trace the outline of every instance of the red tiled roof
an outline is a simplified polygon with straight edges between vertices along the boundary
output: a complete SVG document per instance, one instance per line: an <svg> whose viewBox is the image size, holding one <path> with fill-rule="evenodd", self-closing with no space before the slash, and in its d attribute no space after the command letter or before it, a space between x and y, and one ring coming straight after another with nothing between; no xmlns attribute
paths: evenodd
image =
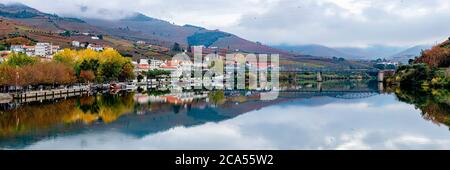
<svg viewBox="0 0 450 170"><path fill-rule="evenodd" d="M160 68L172 69L176 69L178 67L174 66L161 66Z"/></svg>

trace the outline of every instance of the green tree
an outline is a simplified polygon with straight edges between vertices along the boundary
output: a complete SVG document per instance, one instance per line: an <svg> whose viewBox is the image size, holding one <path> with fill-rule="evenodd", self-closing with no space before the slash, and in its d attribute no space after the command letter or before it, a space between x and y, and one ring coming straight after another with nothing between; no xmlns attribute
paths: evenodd
<svg viewBox="0 0 450 170"><path fill-rule="evenodd" d="M168 76L172 73L171 72L166 70L162 70L154 69L155 70L150 70L146 72L147 77L152 79L161 77L162 76Z"/></svg>
<svg viewBox="0 0 450 170"><path fill-rule="evenodd" d="M120 63L112 61L107 61L102 64L101 65L99 69L99 75L98 77L102 79L100 81L117 81L122 71L122 66Z"/></svg>
<svg viewBox="0 0 450 170"><path fill-rule="evenodd" d="M174 52L181 52L182 50L182 48L181 48L179 43L174 43L174 45L173 45L171 50Z"/></svg>
<svg viewBox="0 0 450 170"><path fill-rule="evenodd" d="M125 62L122 67L122 69L120 75L119 80L123 81L127 80L132 79L135 77L134 72L134 67L132 63L130 62Z"/></svg>
<svg viewBox="0 0 450 170"><path fill-rule="evenodd" d="M19 67L31 64L37 63L38 60L36 58L30 57L23 53L16 53L12 52L14 53L9 54L7 61L5 63L6 65L13 66L17 66Z"/></svg>

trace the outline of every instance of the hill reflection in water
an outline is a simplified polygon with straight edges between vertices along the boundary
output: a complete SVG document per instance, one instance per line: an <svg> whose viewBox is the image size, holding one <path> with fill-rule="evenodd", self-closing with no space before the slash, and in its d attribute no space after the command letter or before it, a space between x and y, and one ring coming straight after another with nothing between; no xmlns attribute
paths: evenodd
<svg viewBox="0 0 450 170"><path fill-rule="evenodd" d="M335 92L346 91L343 95L363 91L378 92L377 84L365 82L346 82L340 87L334 83L328 87L321 84L298 84L288 88L298 92L281 92L278 100L268 101L260 101L258 92L240 91L183 91L175 93L165 90L136 93L120 93L113 95L100 95L69 99L51 103L36 103L1 111L0 118L1 125L0 140L0 148L61 149L78 149L82 148L101 149L193 149L211 149L234 148L238 149L303 148L331 148L316 140L329 136L328 142L338 140L334 133L341 133L361 130L359 135L364 135L367 129L382 131L392 128L392 133L398 133L409 124L400 122L408 119L426 128L408 130L414 132L441 131L435 127L431 127L424 121L415 117L418 111L412 106L398 101L391 95L372 95L362 98L348 99ZM383 145L367 144L368 147L387 148ZM293 143L288 142L292 136L299 136L292 141ZM206 144L207 140L217 144ZM396 124L396 126L386 125L388 123ZM224 141L231 142L224 145Z"/></svg>

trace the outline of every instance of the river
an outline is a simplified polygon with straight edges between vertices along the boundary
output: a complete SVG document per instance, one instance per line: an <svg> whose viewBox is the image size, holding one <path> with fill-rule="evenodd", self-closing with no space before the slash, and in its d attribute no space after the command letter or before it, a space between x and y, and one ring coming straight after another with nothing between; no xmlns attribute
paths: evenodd
<svg viewBox="0 0 450 170"><path fill-rule="evenodd" d="M189 91L149 90L149 92L122 92L115 94L101 94L54 101L46 101L24 104L12 103L1 106L0 113L0 148L5 149L181 149L325 149L450 149L450 134L449 130L450 118L448 99L440 100L436 102L432 99L416 96L403 92L387 93L378 87L376 82L356 81L347 81L316 84L297 84L280 93L277 99L268 101L260 101L260 92L240 91ZM415 97L421 101L410 100Z"/></svg>

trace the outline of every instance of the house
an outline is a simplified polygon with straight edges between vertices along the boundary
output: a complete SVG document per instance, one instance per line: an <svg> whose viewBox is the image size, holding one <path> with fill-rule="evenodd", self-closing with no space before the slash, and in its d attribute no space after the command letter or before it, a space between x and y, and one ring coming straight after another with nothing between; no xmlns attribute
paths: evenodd
<svg viewBox="0 0 450 170"><path fill-rule="evenodd" d="M50 48L52 48L51 52L52 50L52 54L56 53L60 50L60 46L56 46L54 45Z"/></svg>
<svg viewBox="0 0 450 170"><path fill-rule="evenodd" d="M159 60L151 59L150 62L150 68L153 69L159 68L163 63L163 61Z"/></svg>
<svg viewBox="0 0 450 170"><path fill-rule="evenodd" d="M73 47L80 47L80 42L78 41L72 41L72 43L71 43Z"/></svg>
<svg viewBox="0 0 450 170"><path fill-rule="evenodd" d="M150 64L149 64L147 59L141 59L137 65L136 66L138 72L145 71L151 70L150 69Z"/></svg>
<svg viewBox="0 0 450 170"><path fill-rule="evenodd" d="M147 43L144 41L137 41L136 43L141 45L145 45Z"/></svg>
<svg viewBox="0 0 450 170"><path fill-rule="evenodd" d="M103 51L104 50L103 46L94 44L90 44L86 47L89 49L96 51Z"/></svg>
<svg viewBox="0 0 450 170"><path fill-rule="evenodd" d="M45 57L49 55L53 54L53 49L51 44L49 43L37 43L35 47L34 48L34 55L38 56Z"/></svg>
<svg viewBox="0 0 450 170"><path fill-rule="evenodd" d="M23 47L25 51L26 55L31 56L33 56L35 53L35 46L23 46Z"/></svg>
<svg viewBox="0 0 450 170"><path fill-rule="evenodd" d="M60 50L60 46L55 46L50 43L38 43L34 46L20 45L12 45L10 48L12 52L20 53L24 53L29 56L38 56L42 57L51 58L51 54L52 55Z"/></svg>
<svg viewBox="0 0 450 170"><path fill-rule="evenodd" d="M86 47L90 44L87 42L83 42L82 44L81 42L79 47L84 48L88 48Z"/></svg>
<svg viewBox="0 0 450 170"><path fill-rule="evenodd" d="M21 53L25 53L24 45L11 45L10 49L12 52Z"/></svg>

